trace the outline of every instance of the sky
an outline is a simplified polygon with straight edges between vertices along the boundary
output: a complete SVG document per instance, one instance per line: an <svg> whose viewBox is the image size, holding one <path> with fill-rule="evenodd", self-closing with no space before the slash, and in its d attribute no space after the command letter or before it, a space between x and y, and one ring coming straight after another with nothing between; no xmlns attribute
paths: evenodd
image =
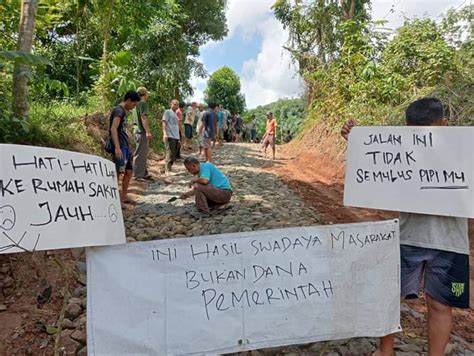
<svg viewBox="0 0 474 356"><path fill-rule="evenodd" d="M289 98L296 97L302 94L303 84L297 73L296 65L292 63L290 54L282 48L288 38L288 33L274 16L271 6L276 0L228 0L228 6L226 12L227 23L229 31L227 36L221 41L208 43L200 48L200 59L209 74L225 65L231 67L241 78L241 92L245 95L247 107L249 109L272 102L284 97ZM374 20L382 19L387 21L387 27L396 28L402 25L405 17L420 17L427 16L437 20L448 8L464 6L470 0L372 0L372 16ZM194 95L189 100L203 102L203 93L206 87L207 78L192 77L191 82L194 89Z"/></svg>

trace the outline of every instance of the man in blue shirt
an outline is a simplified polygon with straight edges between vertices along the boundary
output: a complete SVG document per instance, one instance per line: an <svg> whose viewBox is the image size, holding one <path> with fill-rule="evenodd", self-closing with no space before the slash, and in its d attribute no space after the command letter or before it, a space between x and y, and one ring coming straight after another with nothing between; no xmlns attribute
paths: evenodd
<svg viewBox="0 0 474 356"><path fill-rule="evenodd" d="M232 195L232 189L228 178L215 166L209 162L201 162L195 157L190 156L185 159L184 164L187 171L197 177L192 179L190 185L193 189L181 195L179 199L186 199L194 195L197 209L203 213L209 213L211 207L221 211L227 209Z"/></svg>

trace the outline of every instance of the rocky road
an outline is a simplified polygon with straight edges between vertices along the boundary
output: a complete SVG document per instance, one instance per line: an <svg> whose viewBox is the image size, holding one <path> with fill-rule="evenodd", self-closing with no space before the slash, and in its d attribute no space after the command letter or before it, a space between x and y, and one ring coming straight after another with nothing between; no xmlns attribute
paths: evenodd
<svg viewBox="0 0 474 356"><path fill-rule="evenodd" d="M228 144L214 151L214 163L230 178L234 193L231 203L231 208L218 215L203 218L196 210L192 199L184 201L178 200L171 203L166 202L172 197L179 195L189 189L188 185L192 176L186 172L181 162L176 163L174 175L148 185L144 193L136 199L138 203L133 213L128 216L125 222L128 242L143 241L160 238L174 238L236 232L242 232L295 226L316 225L321 221L314 207L306 203L287 185L279 177L274 168L285 163L284 158L272 162L260 153L258 145L248 144ZM246 353L253 355L369 355L376 350L377 340L373 338L361 338L261 350L256 350ZM427 354L426 338L415 334L408 329L397 337L396 356L414 356ZM447 351L452 355L473 355L472 346L460 336L453 335ZM410 323L423 323L424 315L404 304L402 308L402 319Z"/></svg>
<svg viewBox="0 0 474 356"><path fill-rule="evenodd" d="M314 208L307 205L285 184L280 180L276 174L265 171L270 162L260 155L256 145L245 144L224 146L215 150L215 163L230 179L234 193L229 209L217 215L203 218L196 210L192 199L167 202L171 197L178 196L189 189L188 185L192 177L185 169L181 161L176 163L174 175L150 184L142 195L136 199L138 203L133 214L129 215L125 222L128 242L143 241L158 238L167 238L236 232L242 232L293 226L311 225L318 224L318 216Z"/></svg>

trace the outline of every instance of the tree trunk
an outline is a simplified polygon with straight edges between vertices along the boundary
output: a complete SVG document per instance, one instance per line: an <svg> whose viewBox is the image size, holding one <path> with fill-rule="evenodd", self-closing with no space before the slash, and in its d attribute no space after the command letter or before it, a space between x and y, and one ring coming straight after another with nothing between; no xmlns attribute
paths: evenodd
<svg viewBox="0 0 474 356"><path fill-rule="evenodd" d="M30 66L25 64L15 63L13 75L13 84L12 88L13 98L13 112L16 117L28 119L28 81L30 73ZM19 32L18 39L17 50L28 53L31 53L34 36L35 26L35 22L38 0L22 0Z"/></svg>
<svg viewBox="0 0 474 356"><path fill-rule="evenodd" d="M110 105L109 100L109 94L110 90L109 85L109 75L108 52L108 45L110 34L112 20L114 0L109 0L107 5L108 7L104 10L104 17L102 18L103 26L102 30L103 38L103 50L101 60L101 74L99 79L99 83L98 87L99 91L99 95L102 99L102 108L104 111L108 110Z"/></svg>
<svg viewBox="0 0 474 356"><path fill-rule="evenodd" d="M341 5L343 12L345 20L351 20L353 19L355 14L355 10L356 0L350 0L344 1L346 0L341 0Z"/></svg>

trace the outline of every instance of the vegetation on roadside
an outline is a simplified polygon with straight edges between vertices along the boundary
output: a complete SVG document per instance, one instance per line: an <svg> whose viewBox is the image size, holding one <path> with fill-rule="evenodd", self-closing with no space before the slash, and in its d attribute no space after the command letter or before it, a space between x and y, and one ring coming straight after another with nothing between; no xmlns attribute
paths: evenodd
<svg viewBox="0 0 474 356"><path fill-rule="evenodd" d="M248 124L251 120L253 115L255 115L257 122L257 132L263 134L266 129L266 114L268 111L272 112L277 120L278 126L278 139L280 143L283 136L289 131L293 137L297 136L301 131L306 112L305 109L305 100L300 98L292 99L287 99L285 98L250 110L245 113L244 120Z"/></svg>
<svg viewBox="0 0 474 356"><path fill-rule="evenodd" d="M210 75L207 83L207 87L204 93L205 95L205 100L208 104L212 102L221 104L228 111L233 114L244 111L245 107L245 97L240 93L241 85L239 76L228 66L223 66Z"/></svg>
<svg viewBox="0 0 474 356"><path fill-rule="evenodd" d="M167 107L171 98L183 99L193 92L189 81L192 76L206 76L203 64L198 61L199 47L210 40L220 40L226 35L225 0L186 1L182 0L153 1L147 0L101 0L74 1L70 0L5 0L0 5L0 98L0 142L40 145L68 148L73 147L71 140L83 140L83 145L88 145L87 133L81 116L99 109L106 114L120 99L126 91L141 86L147 87L151 92L149 104L152 116L160 117L163 108ZM26 98L28 106L16 111L12 104L16 101L23 102ZM21 78L21 90L13 90L15 74ZM153 126L154 136L158 138L161 132L158 124ZM19 48L19 44L30 42L32 46ZM160 148L159 140L154 140L153 147ZM24 31L32 27L32 32ZM19 11L23 5L25 11Z"/></svg>
<svg viewBox="0 0 474 356"><path fill-rule="evenodd" d="M298 64L300 73L306 84L308 101L308 113L304 124L305 130L311 130L316 125L323 125L328 132L338 134L342 122L350 118L356 118L362 125L394 125L403 123L404 111L408 103L419 97L432 96L439 98L445 103L452 125L474 125L474 61L473 20L474 4L451 10L438 22L424 18L406 19L403 26L394 31L383 27L383 23L370 20L370 0L350 0L338 2L314 2L306 3L278 0L273 7L276 16L290 33L286 48Z"/></svg>

